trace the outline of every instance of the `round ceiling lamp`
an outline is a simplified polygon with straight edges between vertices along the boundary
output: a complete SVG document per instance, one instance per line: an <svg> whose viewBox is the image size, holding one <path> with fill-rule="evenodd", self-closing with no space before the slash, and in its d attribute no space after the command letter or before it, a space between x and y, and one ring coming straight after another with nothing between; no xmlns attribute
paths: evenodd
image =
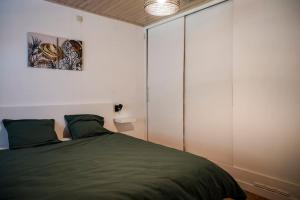
<svg viewBox="0 0 300 200"><path fill-rule="evenodd" d="M179 9L180 4L180 0L145 0L144 7L146 12L152 15L159 16L163 16L170 15L176 13Z"/></svg>

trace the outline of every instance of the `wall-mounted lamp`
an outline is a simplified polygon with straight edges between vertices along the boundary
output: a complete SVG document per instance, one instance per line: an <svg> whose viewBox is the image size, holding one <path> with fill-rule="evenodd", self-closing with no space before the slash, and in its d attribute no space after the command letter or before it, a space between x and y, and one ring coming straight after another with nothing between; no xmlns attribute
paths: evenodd
<svg viewBox="0 0 300 200"><path fill-rule="evenodd" d="M123 106L122 104L115 104L114 107L115 112L120 112L122 110Z"/></svg>

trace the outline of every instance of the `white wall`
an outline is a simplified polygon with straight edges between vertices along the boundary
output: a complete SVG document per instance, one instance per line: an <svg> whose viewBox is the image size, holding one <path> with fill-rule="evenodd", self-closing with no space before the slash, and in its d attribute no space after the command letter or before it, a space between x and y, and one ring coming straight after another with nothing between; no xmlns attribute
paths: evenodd
<svg viewBox="0 0 300 200"><path fill-rule="evenodd" d="M135 130L128 134L144 139L145 129L145 82L144 51L144 29L137 26L84 12L54 4L41 0L0 0L0 58L1 62L0 71L0 106L28 105L67 104L80 103L103 102L124 103L128 114L139 119L135 125ZM79 39L84 42L84 68L82 72L31 68L27 67L27 45L26 32L35 32L70 38ZM76 21L76 15L81 15L84 19L82 24Z"/></svg>
<svg viewBox="0 0 300 200"><path fill-rule="evenodd" d="M296 186L300 189L300 0L234 0L234 93L234 163L236 167L253 171Z"/></svg>

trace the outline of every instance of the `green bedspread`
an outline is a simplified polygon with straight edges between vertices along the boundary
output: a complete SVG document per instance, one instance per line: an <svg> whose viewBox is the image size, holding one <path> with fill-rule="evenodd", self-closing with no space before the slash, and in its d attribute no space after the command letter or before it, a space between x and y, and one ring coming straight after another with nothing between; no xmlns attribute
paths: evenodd
<svg viewBox="0 0 300 200"><path fill-rule="evenodd" d="M127 136L116 133L114 134L100 136L26 149L0 151L0 199L29 199L74 200L78 199L95 200L188 200L220 200L226 197L230 197L241 200L245 199L245 195L232 177L223 170L211 162L203 158Z"/></svg>

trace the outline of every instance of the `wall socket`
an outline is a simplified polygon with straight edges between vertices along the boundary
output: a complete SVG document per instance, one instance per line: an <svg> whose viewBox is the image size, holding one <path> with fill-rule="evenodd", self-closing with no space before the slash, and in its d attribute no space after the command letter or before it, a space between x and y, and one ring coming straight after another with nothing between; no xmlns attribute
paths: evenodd
<svg viewBox="0 0 300 200"><path fill-rule="evenodd" d="M83 16L79 15L76 15L76 20L80 23L84 22L83 21Z"/></svg>

